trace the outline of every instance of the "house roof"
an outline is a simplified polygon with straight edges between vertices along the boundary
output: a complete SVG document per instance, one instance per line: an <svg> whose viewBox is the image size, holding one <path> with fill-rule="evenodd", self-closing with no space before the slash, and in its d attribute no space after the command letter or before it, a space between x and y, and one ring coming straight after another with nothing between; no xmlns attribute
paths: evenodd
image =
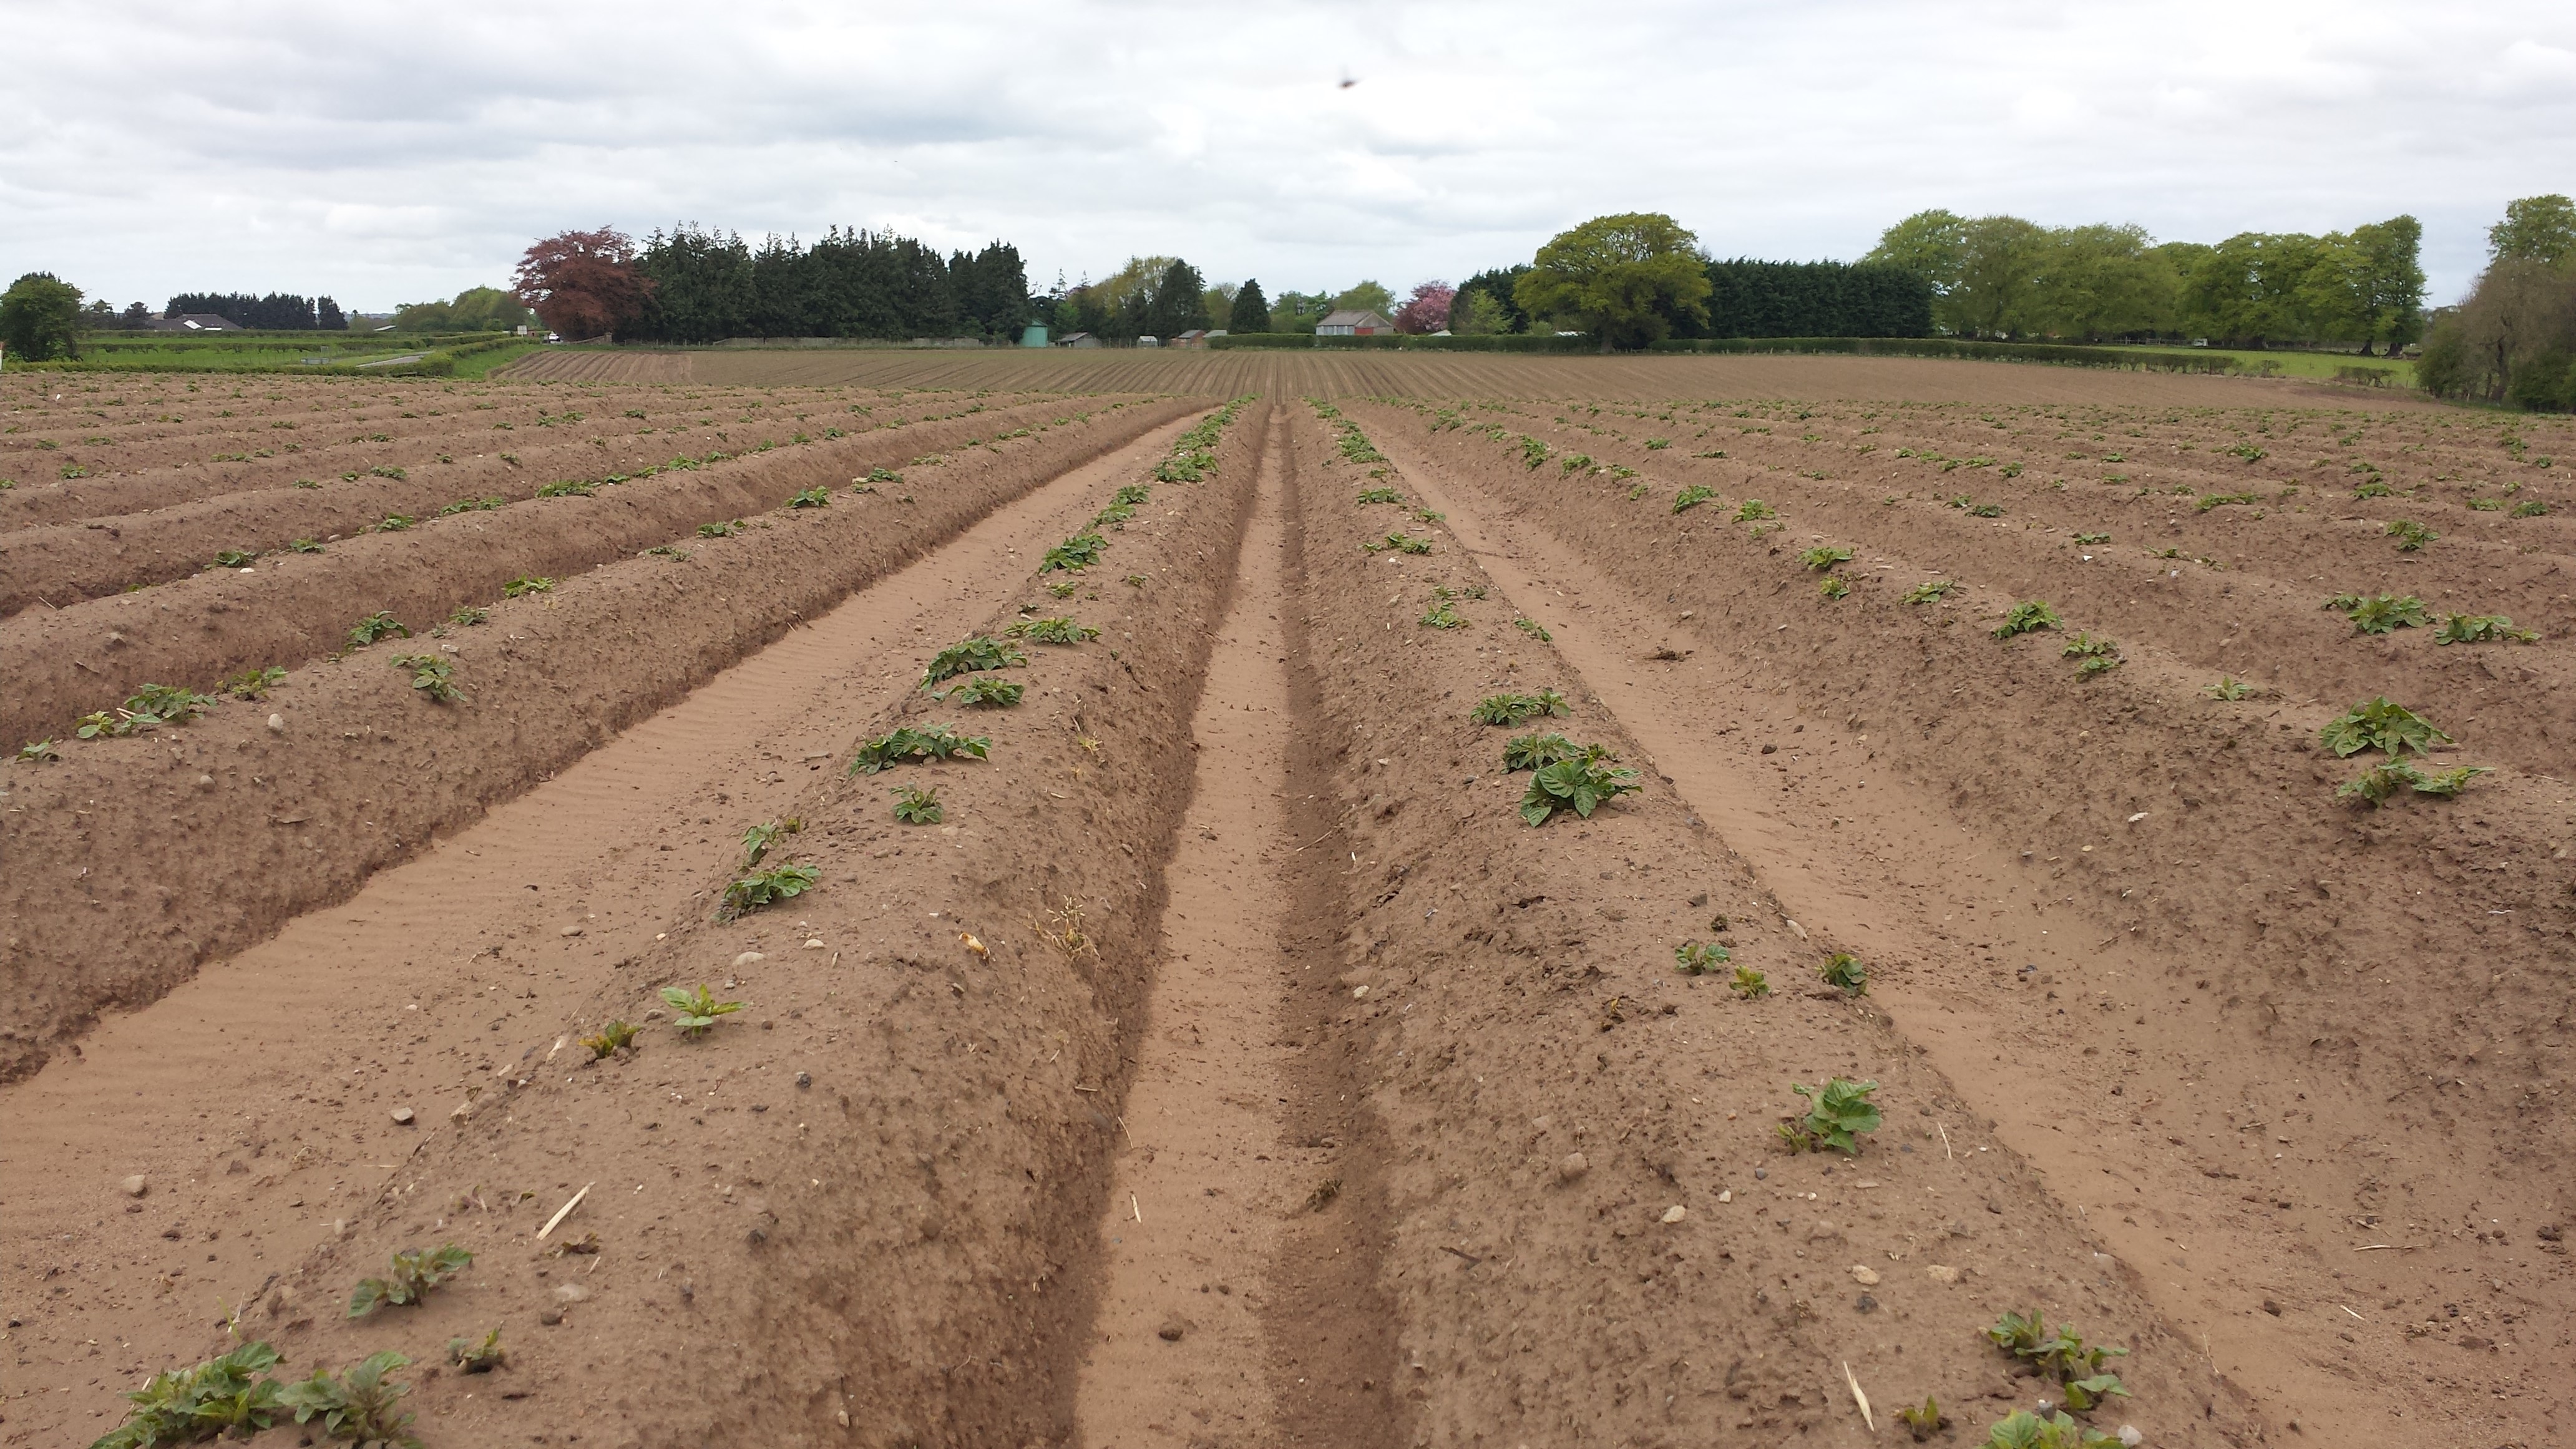
<svg viewBox="0 0 2576 1449"><path fill-rule="evenodd" d="M174 317L149 319L154 330L187 331L236 331L245 329L229 319L213 314L184 314Z"/></svg>
<svg viewBox="0 0 2576 1449"><path fill-rule="evenodd" d="M1389 327L1393 325L1390 320L1372 310L1343 309L1330 312L1317 326L1356 326Z"/></svg>

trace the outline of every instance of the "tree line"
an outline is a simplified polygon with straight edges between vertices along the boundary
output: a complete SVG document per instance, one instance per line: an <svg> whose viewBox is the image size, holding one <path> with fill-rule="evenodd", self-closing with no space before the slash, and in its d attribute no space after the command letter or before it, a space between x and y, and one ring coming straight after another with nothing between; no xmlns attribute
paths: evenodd
<svg viewBox="0 0 2576 1449"><path fill-rule="evenodd" d="M2419 384L2436 395L2509 404L2536 410L2576 411L2576 201L2561 193L2514 200L2489 232L2489 263L2464 301L2435 315L2416 370Z"/></svg>
<svg viewBox="0 0 2576 1449"><path fill-rule="evenodd" d="M2156 241L2139 226L2106 224L2049 227L2007 214L1969 218L1933 208L1891 225L1864 260L1904 267L1931 284L1933 321L1953 335L2011 340L2042 337L2093 341L2191 338L2255 348L2289 344L2383 346L2392 353L2422 336L2425 281L2420 264L2421 225L2409 214L2322 235L2244 232L2214 244Z"/></svg>
<svg viewBox="0 0 2576 1449"><path fill-rule="evenodd" d="M246 293L181 293L171 297L161 315L165 319L193 314L219 316L241 327L264 330L345 330L349 324L340 306L329 296L313 297L280 293L261 295ZM144 319L136 316L140 303L125 314L141 326Z"/></svg>

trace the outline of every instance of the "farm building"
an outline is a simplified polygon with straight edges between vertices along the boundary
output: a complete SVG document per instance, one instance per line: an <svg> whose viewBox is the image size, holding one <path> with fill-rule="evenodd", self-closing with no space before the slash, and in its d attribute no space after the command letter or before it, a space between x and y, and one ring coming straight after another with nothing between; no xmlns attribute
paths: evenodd
<svg viewBox="0 0 2576 1449"><path fill-rule="evenodd" d="M1315 328L1317 336L1364 336L1388 334L1395 330L1390 320L1371 310L1342 309L1331 312Z"/></svg>
<svg viewBox="0 0 2576 1449"><path fill-rule="evenodd" d="M1054 341L1053 346L1076 348L1099 348L1102 344L1095 335L1086 331L1077 331L1068 333Z"/></svg>
<svg viewBox="0 0 2576 1449"><path fill-rule="evenodd" d="M158 317L148 319L148 330L182 332L231 332L245 330L238 324L222 316L210 314L183 314L176 317Z"/></svg>

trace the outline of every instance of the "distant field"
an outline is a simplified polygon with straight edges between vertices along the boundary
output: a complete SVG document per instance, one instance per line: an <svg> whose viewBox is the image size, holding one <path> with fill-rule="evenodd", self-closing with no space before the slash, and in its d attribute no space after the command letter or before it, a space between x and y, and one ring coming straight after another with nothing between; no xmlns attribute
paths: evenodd
<svg viewBox="0 0 2576 1449"><path fill-rule="evenodd" d="M77 372L350 373L411 371L477 378L536 349L540 344L479 334L402 336L313 332L187 336L157 332L83 338L78 359L41 365L47 370ZM10 372L30 370L19 363Z"/></svg>
<svg viewBox="0 0 2576 1449"><path fill-rule="evenodd" d="M1940 359L1789 355L1522 356L1486 353L951 349L726 349L691 351L549 348L508 368L512 380L771 386L844 386L1065 391L1149 391L1224 397L1255 391L1277 396L1660 399L1699 398L1986 403L2118 403L2151 406L2308 406L2383 410L2440 407L2408 389L2370 388L2297 378L2259 379Z"/></svg>
<svg viewBox="0 0 2576 1449"><path fill-rule="evenodd" d="M2414 364L2411 360L2361 356L2348 353L2235 349L2193 348L2193 353L2228 358L2247 369L2259 369L2268 363L2275 367L2279 376L2333 380L2340 369L2358 368L2389 372L2388 385L2405 388L2414 387ZM2149 348L2131 349L2105 347L2109 351L2134 350L2169 352L2177 350L2168 343Z"/></svg>

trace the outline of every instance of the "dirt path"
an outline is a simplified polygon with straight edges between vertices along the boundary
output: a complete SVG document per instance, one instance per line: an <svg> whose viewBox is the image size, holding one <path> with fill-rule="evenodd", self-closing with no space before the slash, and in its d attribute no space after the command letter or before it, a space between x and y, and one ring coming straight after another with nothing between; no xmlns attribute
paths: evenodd
<svg viewBox="0 0 2576 1449"><path fill-rule="evenodd" d="M1193 732L1199 767L1177 854L1166 869L1169 893L1154 989L1123 1116L1122 1150L1100 1230L1107 1280L1079 1381L1077 1418L1090 1449L1129 1449L1262 1439L1278 1417L1269 1389L1271 1347L1265 1330L1280 1223L1296 1205L1305 1171L1283 1139L1281 1112L1288 1091L1275 979L1286 898L1282 880L1289 700L1278 626L1282 608L1281 450L1266 454L1262 489L1231 608L1217 639Z"/></svg>
<svg viewBox="0 0 2576 1449"><path fill-rule="evenodd" d="M2348 1152L2318 1159L2292 1145L2314 1143L2358 1144L2389 1136L2393 1125L2366 1101L2320 1088L2314 1103L2264 1055L2234 1050L2209 983L2152 946L2106 937L2070 912L2035 911L2008 870L2016 849L1969 828L1907 776L1871 763L1869 721L1832 723L1809 715L1792 678L1745 691L1741 658L1651 659L1654 651L1704 640L1689 618L1608 576L1540 524L1418 465L1405 475L1517 604L1545 626L1672 783L1796 917L1833 928L1871 960L1925 962L1907 981L1881 981L1871 993L1975 1110L1996 1120L1999 1140L2045 1174L2051 1194L2102 1235L2155 1305L2192 1339L2211 1368L2253 1394L2268 1415L2322 1443L2429 1442L2480 1417L2455 1393L2429 1404L2418 1379L2352 1372L2356 1330L2371 1333L2385 1354L2400 1300L2467 1291L2441 1268L2394 1252L2359 1258L2351 1245L2420 1236L2286 1215L2348 1193ZM2077 1008L2139 1032L2153 1050L2130 1064L2146 1076L2087 1131L2069 1131L2063 1051L2107 1035L2064 1019ZM2296 1094L2303 1105L2277 1114L2278 1144L2245 1129L2237 1104ZM2557 1336L2531 1279L2477 1285L2541 1312L2528 1342ZM2505 1399L2526 1397L2519 1375L2472 1372ZM2509 1435L2534 1421L2516 1407L2476 1431Z"/></svg>
<svg viewBox="0 0 2576 1449"><path fill-rule="evenodd" d="M369 1203L421 1134L389 1115L407 1109L423 1127L490 1078L495 1045L527 1034L512 1018L556 1019L653 942L682 893L740 853L731 824L778 814L845 741L848 724L905 695L957 619L988 614L1023 583L1038 554L1080 520L1141 455L1133 446L1071 471L725 673L420 858L378 875L350 902L300 917L274 938L212 966L144 1011L110 1019L36 1075L0 1090L0 1212L14 1369L0 1444L60 1444L104 1432L110 1395L170 1362L194 1361L209 1331ZM148 1179L144 1196L129 1200L116 1185L131 1173Z"/></svg>

